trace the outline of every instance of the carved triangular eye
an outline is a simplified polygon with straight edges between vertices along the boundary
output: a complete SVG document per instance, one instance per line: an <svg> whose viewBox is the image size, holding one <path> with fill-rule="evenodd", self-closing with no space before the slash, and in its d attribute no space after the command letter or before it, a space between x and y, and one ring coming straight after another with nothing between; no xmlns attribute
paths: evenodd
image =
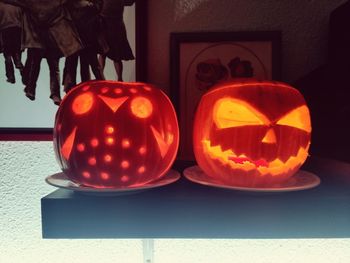
<svg viewBox="0 0 350 263"><path fill-rule="evenodd" d="M217 101L214 107L213 114L213 118L216 125L219 129L251 125L268 125L270 122L266 116L261 113L248 103L247 102L231 98L224 98Z"/></svg>
<svg viewBox="0 0 350 263"><path fill-rule="evenodd" d="M293 110L288 113L277 122L276 124L281 125L288 126L296 128L303 130L307 132L311 132L311 128L310 115L308 108L304 105L297 108Z"/></svg>

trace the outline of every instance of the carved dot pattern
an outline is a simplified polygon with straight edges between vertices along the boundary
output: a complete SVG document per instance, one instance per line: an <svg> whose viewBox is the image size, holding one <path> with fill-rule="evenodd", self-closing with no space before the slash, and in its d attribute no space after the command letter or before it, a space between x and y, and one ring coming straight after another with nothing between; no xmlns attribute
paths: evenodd
<svg viewBox="0 0 350 263"><path fill-rule="evenodd" d="M96 158L92 157L90 158L89 158L88 162L89 164L94 166L95 164L96 166L97 160L96 162Z"/></svg>
<svg viewBox="0 0 350 263"><path fill-rule="evenodd" d="M91 146L93 147L97 147L99 144L99 142L97 138L93 138L91 141Z"/></svg>
<svg viewBox="0 0 350 263"><path fill-rule="evenodd" d="M108 163L112 161L112 156L108 154L104 156L104 161Z"/></svg>
<svg viewBox="0 0 350 263"><path fill-rule="evenodd" d="M123 139L122 142L122 147L125 148L129 148L130 146L130 141L127 139Z"/></svg>
<svg viewBox="0 0 350 263"><path fill-rule="evenodd" d="M82 175L83 177L88 179L92 177L91 176L89 172L85 171L82 173Z"/></svg>
<svg viewBox="0 0 350 263"><path fill-rule="evenodd" d="M114 93L119 94L121 94L123 92L122 89L118 88L116 89L114 89Z"/></svg>
<svg viewBox="0 0 350 263"><path fill-rule="evenodd" d="M108 180L110 176L109 175L109 174L105 172L101 172L100 175L103 180Z"/></svg>
<svg viewBox="0 0 350 263"><path fill-rule="evenodd" d="M125 160L121 162L121 167L124 169L126 169L130 167L130 163L127 161Z"/></svg>
<svg viewBox="0 0 350 263"><path fill-rule="evenodd" d="M131 88L130 91L131 93L136 94L137 93L137 89L133 88Z"/></svg>
<svg viewBox="0 0 350 263"><path fill-rule="evenodd" d="M106 144L109 145L113 145L115 141L113 137L107 137L106 140Z"/></svg>
<svg viewBox="0 0 350 263"><path fill-rule="evenodd" d="M108 125L107 127L106 125L105 132L108 134L113 134L114 132L114 127L110 125Z"/></svg>
<svg viewBox="0 0 350 263"><path fill-rule="evenodd" d="M89 87L91 86L87 85L83 87L83 90L84 92L89 90L91 88Z"/></svg>
<svg viewBox="0 0 350 263"><path fill-rule="evenodd" d="M124 182L125 182L129 181L129 177L127 175L123 175L121 178L121 181Z"/></svg>
<svg viewBox="0 0 350 263"><path fill-rule="evenodd" d="M146 151L146 147L142 146L144 147L140 147L139 149L139 153L142 155L144 155L145 154L147 150Z"/></svg>
<svg viewBox="0 0 350 263"><path fill-rule="evenodd" d="M81 143L77 145L77 149L79 152L83 152L85 149L85 144Z"/></svg>
<svg viewBox="0 0 350 263"><path fill-rule="evenodd" d="M101 93L104 94L108 92L109 90L109 88L108 87L104 87L101 89Z"/></svg>
<svg viewBox="0 0 350 263"><path fill-rule="evenodd" d="M138 173L140 174L144 173L146 169L145 166L142 166L138 168Z"/></svg>

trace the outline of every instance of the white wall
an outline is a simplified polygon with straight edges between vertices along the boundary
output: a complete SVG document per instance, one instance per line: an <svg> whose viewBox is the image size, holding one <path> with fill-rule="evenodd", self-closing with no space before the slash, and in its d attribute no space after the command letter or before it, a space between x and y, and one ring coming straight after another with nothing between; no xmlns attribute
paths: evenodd
<svg viewBox="0 0 350 263"><path fill-rule="evenodd" d="M36 262L49 263L104 262L142 262L142 248L140 240L42 240L41 235L41 224L40 199L56 189L46 184L44 178L60 170L54 156L52 142L0 142L0 263L32 263Z"/></svg>
<svg viewBox="0 0 350 263"><path fill-rule="evenodd" d="M292 81L325 61L328 12L343 1L337 0L213 0L149 0L150 11L149 18L149 80L165 88L168 87L169 32L174 31L221 30L283 30L283 74L285 80ZM42 240L41 232L40 198L56 189L44 183L45 176L60 171L54 156L51 142L0 142L0 263L41 262L45 263L66 262L72 263L77 262L142 262L142 240ZM155 263L226 262L332 262L348 263L350 258L350 239L272 240L181 240L155 240ZM20 87L13 87L20 92ZM0 114L10 114L1 111Z"/></svg>

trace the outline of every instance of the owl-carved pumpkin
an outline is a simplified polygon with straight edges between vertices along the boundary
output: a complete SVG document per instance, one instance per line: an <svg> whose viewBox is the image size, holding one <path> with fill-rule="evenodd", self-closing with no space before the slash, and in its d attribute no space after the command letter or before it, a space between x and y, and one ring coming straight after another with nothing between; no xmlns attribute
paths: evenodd
<svg viewBox="0 0 350 263"><path fill-rule="evenodd" d="M91 81L79 85L70 91L65 97L60 106L56 116L54 131L54 143L56 156L64 173L73 181L87 186L100 188L123 187L136 187L157 179L164 175L172 164L176 156L179 140L178 124L175 111L169 99L161 90L147 84L139 83L126 83L107 81Z"/></svg>
<svg viewBox="0 0 350 263"><path fill-rule="evenodd" d="M309 110L302 95L295 89L285 84L276 82L268 82L248 81L246 82L233 82L220 85L206 93L202 98L197 109L194 122L193 137L194 152L198 164L207 175L226 184L249 187L269 186L280 183L293 175L306 160L310 143L311 125Z"/></svg>

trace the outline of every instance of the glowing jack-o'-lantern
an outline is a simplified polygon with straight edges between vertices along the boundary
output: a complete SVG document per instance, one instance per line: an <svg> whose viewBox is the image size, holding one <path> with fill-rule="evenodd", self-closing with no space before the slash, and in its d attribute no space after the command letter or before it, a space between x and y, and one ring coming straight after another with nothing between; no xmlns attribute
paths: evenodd
<svg viewBox="0 0 350 263"><path fill-rule="evenodd" d="M206 174L226 184L249 187L266 186L280 183L290 177L297 171L307 158L310 141L311 126L309 110L302 95L295 89L285 84L276 82L268 82L249 81L245 82L233 82L220 85L206 93L200 101L195 117L193 134L194 142L194 152L198 164Z"/></svg>
<svg viewBox="0 0 350 263"><path fill-rule="evenodd" d="M175 111L169 99L161 90L147 84L139 83L126 83L107 81L91 81L79 85L67 94L61 104L57 113L54 130L54 143L56 155L63 171L71 180L92 187L136 187L159 178L166 173L175 159L178 147L179 137L178 125Z"/></svg>

